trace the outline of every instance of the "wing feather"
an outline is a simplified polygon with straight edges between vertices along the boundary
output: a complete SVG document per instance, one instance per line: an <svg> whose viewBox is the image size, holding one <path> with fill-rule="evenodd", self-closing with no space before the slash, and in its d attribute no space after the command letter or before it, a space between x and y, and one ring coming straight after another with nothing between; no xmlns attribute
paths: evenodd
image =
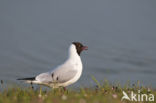
<svg viewBox="0 0 156 103"><path fill-rule="evenodd" d="M41 82L42 83L50 83L48 82L53 83L63 83L68 81L72 79L76 75L77 71L78 70L75 70L73 66L69 65L63 65L56 68L56 69L50 72L43 73L39 74L36 78L36 80Z"/></svg>
<svg viewBox="0 0 156 103"><path fill-rule="evenodd" d="M64 66L60 66L53 71L51 73L53 77L52 80L53 78L53 82L63 83L68 81L72 79L73 77L74 79L74 77L77 73L77 69L76 71L72 65L62 65Z"/></svg>
<svg viewBox="0 0 156 103"><path fill-rule="evenodd" d="M52 81L52 80L51 76L49 72L45 72L47 73L42 73L37 76L36 75L36 80L41 82L42 83L47 83Z"/></svg>

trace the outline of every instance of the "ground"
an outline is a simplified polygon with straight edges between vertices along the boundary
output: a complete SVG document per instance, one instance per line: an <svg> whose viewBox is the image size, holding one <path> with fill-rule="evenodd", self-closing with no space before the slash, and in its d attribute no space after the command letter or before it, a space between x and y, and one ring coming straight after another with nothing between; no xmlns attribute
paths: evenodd
<svg viewBox="0 0 156 103"><path fill-rule="evenodd" d="M151 88L140 86L137 84L129 84L122 87L118 84L114 86L109 84L108 82L101 84L98 81L94 80L95 81L97 85L93 88L81 88L77 90L74 90L69 88L66 90L65 90L62 88L49 90L43 89L45 90L40 91L40 89L35 89L31 87L24 87L22 88L17 86L12 88L8 88L0 91L0 103L156 103L156 102L145 102L147 101L138 102L125 100L121 101L121 99L123 95L123 91L125 91L129 96L132 90L134 93L138 93L138 90L140 90L140 96L141 94L145 94L149 95L152 94L156 95L156 90L154 90Z"/></svg>

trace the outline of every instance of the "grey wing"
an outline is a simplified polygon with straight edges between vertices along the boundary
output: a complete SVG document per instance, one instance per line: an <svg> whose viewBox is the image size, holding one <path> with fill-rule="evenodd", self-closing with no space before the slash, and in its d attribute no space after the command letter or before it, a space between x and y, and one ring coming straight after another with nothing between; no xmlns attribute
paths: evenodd
<svg viewBox="0 0 156 103"><path fill-rule="evenodd" d="M53 82L63 83L68 81L72 79L72 77L73 79L77 72L76 70L70 70L65 72L61 71L58 71L60 72L56 71L52 73L53 77Z"/></svg>
<svg viewBox="0 0 156 103"><path fill-rule="evenodd" d="M75 77L76 73L77 75L77 70L76 70L69 66L63 66L65 67L60 67L55 70L51 72L52 80L54 82L59 83L63 83L68 81Z"/></svg>
<svg viewBox="0 0 156 103"><path fill-rule="evenodd" d="M77 75L77 70L73 69L73 66L69 65L62 65L60 66L53 71L51 72L42 73L37 76L36 75L36 80L41 82L42 83L50 83L48 82L55 83L63 83L68 81L75 77L76 73Z"/></svg>
<svg viewBox="0 0 156 103"><path fill-rule="evenodd" d="M35 77L37 78L34 78L38 81L40 81L42 83L48 83L52 81L52 78L50 72L45 72L47 73L42 73Z"/></svg>

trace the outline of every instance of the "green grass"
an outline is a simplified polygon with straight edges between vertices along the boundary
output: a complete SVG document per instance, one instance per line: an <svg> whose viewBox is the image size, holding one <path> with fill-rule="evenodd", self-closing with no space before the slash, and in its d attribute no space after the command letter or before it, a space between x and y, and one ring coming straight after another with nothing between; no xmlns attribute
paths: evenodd
<svg viewBox="0 0 156 103"><path fill-rule="evenodd" d="M108 81L106 79L105 82L102 84L100 84L93 76L92 78L97 84L98 85L94 88L81 88L77 90L70 90L72 89L65 90L62 88L50 90L43 90L40 96L40 91L39 89L35 89L35 90L30 87L25 88L15 87L7 89L0 91L0 103L134 103L126 100L122 101L121 100L122 96L123 96L122 92L123 90L127 93L129 93L131 91L133 91L137 93L137 90L141 90L141 93L145 93L148 94L152 93L152 94L156 95L156 91L151 89L149 92L149 88L141 87L137 84L135 85L134 83L131 87L130 84L129 84L122 87L118 84L117 84L114 86L110 85ZM153 102L140 102L143 103L155 103ZM139 102L133 102L135 103L141 103Z"/></svg>

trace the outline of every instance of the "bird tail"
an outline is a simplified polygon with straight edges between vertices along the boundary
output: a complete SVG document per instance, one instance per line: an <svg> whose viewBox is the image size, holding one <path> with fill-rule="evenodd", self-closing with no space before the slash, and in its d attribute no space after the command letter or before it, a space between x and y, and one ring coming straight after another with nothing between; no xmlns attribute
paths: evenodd
<svg viewBox="0 0 156 103"><path fill-rule="evenodd" d="M41 84L39 80L38 82L36 79L36 77L31 77L27 78L19 78L16 80L23 80L27 83L31 83L32 85L32 83L37 84Z"/></svg>
<svg viewBox="0 0 156 103"><path fill-rule="evenodd" d="M19 78L16 80L27 80L31 81L35 80L35 77L30 77L28 78Z"/></svg>

